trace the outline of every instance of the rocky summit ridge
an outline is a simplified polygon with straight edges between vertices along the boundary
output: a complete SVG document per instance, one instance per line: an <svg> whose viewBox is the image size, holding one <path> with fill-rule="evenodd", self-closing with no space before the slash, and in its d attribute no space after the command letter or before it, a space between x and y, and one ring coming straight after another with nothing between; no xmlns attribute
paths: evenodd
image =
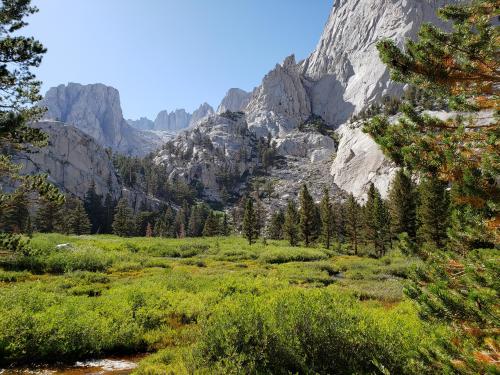
<svg viewBox="0 0 500 375"><path fill-rule="evenodd" d="M351 193L362 200L372 182L386 195L396 168L384 156L373 140L361 131L360 124L347 121L355 114L387 95L399 96L404 88L390 81L388 71L377 55L376 42L389 37L402 46L406 39L415 37L422 23L429 22L442 25L435 13L441 6L460 0L336 0L315 51L303 61L297 62L293 54L274 67L251 94L239 89L230 89L216 111L206 103L191 115L183 110L161 112L154 122L146 119L128 123L123 119L117 90L101 85L86 86L71 84L49 90L42 104L49 108L47 118L71 124L92 137L102 146L133 155L146 153L157 147L161 137L154 132L144 130L167 130L179 133L152 156L156 163L164 167L170 179L182 179L198 188L204 199L223 203L241 195L256 175L262 177L273 185L273 192L269 197L269 206L281 204L298 191L300 184L305 182L312 186L313 194L318 200L323 187ZM267 145L264 151L273 153L274 165L266 165L263 154L263 145Z"/></svg>
<svg viewBox="0 0 500 375"><path fill-rule="evenodd" d="M47 111L44 116L44 120L55 121L74 126L93 138L101 145L123 154L138 156L143 156L158 149L165 139L156 134L136 129L129 125L123 117L119 93L115 88L100 84L83 85L76 83L70 83L66 85L60 85L49 90L39 105L45 107Z"/></svg>
<svg viewBox="0 0 500 375"><path fill-rule="evenodd" d="M439 7L458 0L382 0L378 1L338 0L334 5L316 50L304 61L296 62L294 55L288 57L265 76L261 84L253 92L246 105L235 105L233 112L242 112L238 121L257 139L271 137L277 148L277 154L280 159L280 170L271 169L267 177L276 187L275 199L282 201L304 181L311 186L320 186L326 180L331 190L338 188L363 199L372 181L386 196L396 168L384 156L374 141L360 130L361 123L350 124L348 119L371 104L379 101L386 95L399 96L402 92L402 87L390 81L388 71L379 58L375 43L385 38L395 39L400 46L408 38L414 38L423 22L430 22L442 25L436 14ZM176 138L176 147L184 148L187 141L195 151L202 147L195 139L210 139L214 146L212 152L204 150L203 154L204 170L201 182L208 197L217 198L216 176L210 174L214 154L219 153L226 147L237 148L243 145L236 139L226 140L235 144L219 144L220 134L219 128L226 122L219 116L212 116L193 130ZM199 174L194 173L191 165L187 163L172 170L170 174L180 176L192 184ZM244 169L240 164L240 176L248 176L253 168L258 167L259 160L254 160L257 165L246 164ZM218 112L222 113L221 108L231 110L224 100ZM247 100L247 95L242 95L243 99L234 99L237 104ZM231 169L237 168L231 159L226 159ZM157 161L168 165L163 157L159 157ZM201 135L194 139L191 132L196 132ZM233 93L232 97L237 98L239 93ZM294 173L282 173L291 169ZM326 133L324 129L335 130Z"/></svg>

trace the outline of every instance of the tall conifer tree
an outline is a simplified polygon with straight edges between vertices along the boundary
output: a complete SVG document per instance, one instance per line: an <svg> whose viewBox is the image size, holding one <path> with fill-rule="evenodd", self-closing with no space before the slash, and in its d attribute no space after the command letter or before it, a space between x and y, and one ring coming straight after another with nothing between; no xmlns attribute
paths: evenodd
<svg viewBox="0 0 500 375"><path fill-rule="evenodd" d="M254 207L254 202L251 197L247 197L246 200L244 215L243 220L243 233L245 237L248 241L251 246L258 237L259 233L258 232L257 216Z"/></svg>
<svg viewBox="0 0 500 375"><path fill-rule="evenodd" d="M270 222L268 229L268 237L271 239L276 240L280 240L284 238L283 234L283 230L285 219L285 215L282 209L279 209L272 214Z"/></svg>
<svg viewBox="0 0 500 375"><path fill-rule="evenodd" d="M73 234L78 235L90 234L91 228L91 224L82 202L78 199L73 199L69 206L68 217L63 218L63 220L67 220L69 231L69 233Z"/></svg>
<svg viewBox="0 0 500 375"><path fill-rule="evenodd" d="M389 206L391 218L391 230L393 237L397 237L400 233L407 233L410 239L415 240L416 238L416 210L417 198L414 184L407 172L402 169L400 169L397 173L391 185L389 193Z"/></svg>
<svg viewBox="0 0 500 375"><path fill-rule="evenodd" d="M84 200L84 207L90 220L91 224L91 233L101 233L105 227L104 220L104 208L102 204L102 196L96 194L95 185L93 181L85 195Z"/></svg>
<svg viewBox="0 0 500 375"><path fill-rule="evenodd" d="M304 184L301 189L300 196L299 223L300 233L306 247L310 245L313 240L318 229L317 224L317 213L314 201L308 190L307 186Z"/></svg>
<svg viewBox="0 0 500 375"><path fill-rule="evenodd" d="M361 233L363 226L361 211L361 207L352 194L350 194L347 201L345 205L345 226L346 234L349 240L352 249L356 256L358 253L358 249L361 238Z"/></svg>
<svg viewBox="0 0 500 375"><path fill-rule="evenodd" d="M210 211L206 220L204 224L203 232L203 236L206 237L211 237L215 236L219 234L219 223L218 219L214 213L213 211Z"/></svg>
<svg viewBox="0 0 500 375"><path fill-rule="evenodd" d="M325 188L324 192L323 197L320 204L321 220L322 238L323 243L326 249L330 248L333 235L334 231L334 226L333 209L332 204L330 200L329 194L329 190Z"/></svg>
<svg viewBox="0 0 500 375"><path fill-rule="evenodd" d="M419 205L417 211L419 227L418 230L418 240L420 244L428 243L432 245L436 248L443 248L447 240L447 231L449 220L449 195L447 191L447 187L445 183L434 178L430 178L422 181L419 187Z"/></svg>
<svg viewBox="0 0 500 375"><path fill-rule="evenodd" d="M132 209L130 208L126 199L122 198L118 203L116 207L113 224L113 233L121 237L130 237L135 233L135 229L133 213Z"/></svg>
<svg viewBox="0 0 500 375"><path fill-rule="evenodd" d="M37 210L34 223L37 230L43 233L50 233L55 232L57 227L57 223L61 220L61 214L62 208L59 202L42 198L40 201L38 210Z"/></svg>
<svg viewBox="0 0 500 375"><path fill-rule="evenodd" d="M285 214L285 219L283 227L283 232L284 238L288 241L291 246L297 246L299 241L300 235L299 230L299 216L295 202L289 200Z"/></svg>
<svg viewBox="0 0 500 375"><path fill-rule="evenodd" d="M453 26L449 32L427 23L421 28L416 41L408 41L404 49L398 48L396 41L384 40L378 46L382 60L390 68L392 80L407 84L412 84L426 93L445 101L451 109L462 111L493 110L494 116L490 123L479 123L477 116L456 115L444 120L421 113L409 104L404 107L404 116L396 123L380 116L367 124L366 128L387 155L400 165L414 171L421 178L438 179L446 186L451 184L453 225L449 231L448 245L435 253L429 254L425 265L412 275L413 283L407 287L407 294L419 303L421 314L428 319L448 322L456 331L456 338L442 346L442 352L448 352L450 361L439 363L440 371L446 373L484 373L495 372L495 365L498 361L498 285L498 250L483 249L499 244L500 223L498 199L500 191L497 177L500 173L498 158L499 136L499 84L500 60L498 56L499 27L498 22L499 11L498 0L474 0L447 6L439 10L439 16ZM426 193L421 189L422 202L419 208L419 219L423 224L419 230L419 236L437 243L442 242L442 222L433 230L425 223L431 221L430 208L426 203Z"/></svg>

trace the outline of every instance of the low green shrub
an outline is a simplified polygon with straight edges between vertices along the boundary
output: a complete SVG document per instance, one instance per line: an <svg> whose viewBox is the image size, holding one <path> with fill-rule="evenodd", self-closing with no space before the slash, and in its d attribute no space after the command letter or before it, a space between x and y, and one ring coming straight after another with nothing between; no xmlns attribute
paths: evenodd
<svg viewBox="0 0 500 375"><path fill-rule="evenodd" d="M275 248L269 250L262 253L259 259L264 262L274 264L278 264L290 262L302 262L315 261L325 259L329 257L325 253L321 251L316 249L300 248Z"/></svg>
<svg viewBox="0 0 500 375"><path fill-rule="evenodd" d="M37 274L46 273L60 274L80 270L94 272L102 272L107 270L113 263L115 258L114 255L92 247L85 247L76 249L53 251L46 255L34 254L36 255L27 254L29 255L19 254L3 262L3 267L12 270L26 270Z"/></svg>
<svg viewBox="0 0 500 375"><path fill-rule="evenodd" d="M356 374L386 373L403 374L425 374L425 369L419 359L419 350L430 344L424 327L411 307L406 305L394 311L365 308L353 299L339 296L325 290L303 291L289 291L256 297L247 295L235 297L217 306L204 325L204 332L194 355L198 366L207 369L207 373L310 374L331 374L335 373Z"/></svg>
<svg viewBox="0 0 500 375"><path fill-rule="evenodd" d="M27 278L31 276L32 275L28 272L24 271L19 272L15 271L8 271L0 270L0 282L9 283L18 282L26 280Z"/></svg>

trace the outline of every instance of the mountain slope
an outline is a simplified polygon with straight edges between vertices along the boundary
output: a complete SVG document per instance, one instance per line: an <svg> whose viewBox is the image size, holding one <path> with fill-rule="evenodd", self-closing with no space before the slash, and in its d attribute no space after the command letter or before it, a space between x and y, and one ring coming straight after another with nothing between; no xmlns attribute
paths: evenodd
<svg viewBox="0 0 500 375"><path fill-rule="evenodd" d="M73 125L95 139L102 146L127 155L145 155L159 148L163 142L162 138L152 133L137 130L130 126L123 117L118 90L102 84L83 85L74 83L68 84L49 89L40 105L48 109L43 119L57 121Z"/></svg>
<svg viewBox="0 0 500 375"><path fill-rule="evenodd" d="M406 38L415 38L419 29L423 22L429 22L443 26L436 14L437 10L446 4L460 2L456 0L381 0L375 1L353 0L336 0L316 50L300 65L304 77L310 81L309 87L313 112L322 117L330 124L338 125L348 120L352 114L361 110L369 103L380 100L386 94L396 95L402 93L402 87L391 83L385 66L379 59L375 43L384 38L390 38L402 46Z"/></svg>

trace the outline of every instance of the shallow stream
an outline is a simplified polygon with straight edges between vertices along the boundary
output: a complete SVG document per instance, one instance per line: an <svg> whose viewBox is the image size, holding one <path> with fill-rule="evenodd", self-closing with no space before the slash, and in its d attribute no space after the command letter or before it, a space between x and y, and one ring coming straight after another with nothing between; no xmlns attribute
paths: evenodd
<svg viewBox="0 0 500 375"><path fill-rule="evenodd" d="M136 357L114 358L94 360L80 361L72 365L54 366L25 367L10 369L0 369L0 375L95 375L126 375L131 373L137 366L137 363L144 357Z"/></svg>

